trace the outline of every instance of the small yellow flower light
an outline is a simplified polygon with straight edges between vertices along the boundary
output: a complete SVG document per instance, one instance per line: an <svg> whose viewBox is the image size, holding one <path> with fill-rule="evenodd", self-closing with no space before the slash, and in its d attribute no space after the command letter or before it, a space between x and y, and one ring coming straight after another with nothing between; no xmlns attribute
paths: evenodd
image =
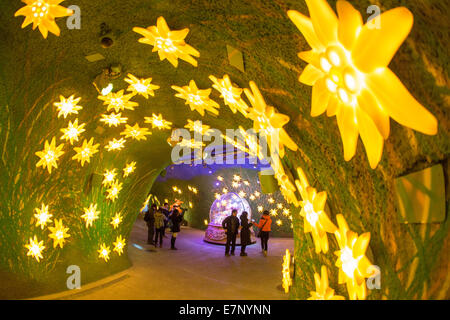
<svg viewBox="0 0 450 320"><path fill-rule="evenodd" d="M120 234L117 238L116 236L116 240L117 241L113 242L114 247L113 251L114 251L120 256L123 252L124 247L125 247L126 242L125 238L124 240Z"/></svg>
<svg viewBox="0 0 450 320"><path fill-rule="evenodd" d="M92 226L93 222L99 218L99 215L100 211L97 211L97 204L94 204L92 202L88 208L84 208L84 215L81 216L82 219L84 219L86 224L86 228Z"/></svg>
<svg viewBox="0 0 450 320"><path fill-rule="evenodd" d="M199 90L194 80L191 80L188 86L179 87L174 85L171 86L172 89L178 92L175 96L176 97L186 100L186 104L190 106L191 111L198 111L203 117L205 114L205 110L217 115L219 114L218 108L220 108L219 104L213 100L209 98L212 89Z"/></svg>
<svg viewBox="0 0 450 320"><path fill-rule="evenodd" d="M81 97L75 99L73 95L66 99L66 98L60 95L60 102L55 102L53 105L57 107L58 113L58 118L62 115L65 119L68 115L73 114L78 114L78 111L82 109L83 107L78 105L78 103L81 99Z"/></svg>
<svg viewBox="0 0 450 320"><path fill-rule="evenodd" d="M62 133L63 131L63 135L60 139L71 142L69 143L73 145L73 141L78 141L78 138L81 133L85 131L84 127L85 123L78 125L78 119L74 119L76 120L72 123L70 120L67 128L60 129Z"/></svg>
<svg viewBox="0 0 450 320"><path fill-rule="evenodd" d="M228 193L228 189L227 188L223 188L222 191L223 195L224 194Z"/></svg>
<svg viewBox="0 0 450 320"><path fill-rule="evenodd" d="M277 208L279 209L283 209L283 204L281 203L277 203Z"/></svg>
<svg viewBox="0 0 450 320"><path fill-rule="evenodd" d="M276 222L277 225L280 226L282 225L282 220L278 219Z"/></svg>
<svg viewBox="0 0 450 320"><path fill-rule="evenodd" d="M65 0L21 0L27 5L15 12L15 17L20 16L26 16L21 28L24 28L33 22L33 30L35 30L37 26L43 37L43 38L47 38L49 31L57 36L60 36L60 30L54 19L60 17L70 16L75 12L70 9L58 5Z"/></svg>
<svg viewBox="0 0 450 320"><path fill-rule="evenodd" d="M215 197L216 199L220 199L221 195L219 193L215 193Z"/></svg>
<svg viewBox="0 0 450 320"><path fill-rule="evenodd" d="M123 183L119 183L116 179L111 185L109 189L107 189L107 194L106 198L112 201L115 201L118 197L118 195L122 188Z"/></svg>
<svg viewBox="0 0 450 320"><path fill-rule="evenodd" d="M282 212L283 215L288 216L289 216L290 212L290 210L286 208L284 208Z"/></svg>
<svg viewBox="0 0 450 320"><path fill-rule="evenodd" d="M232 187L234 188L238 188L240 185L238 182L234 181L232 183Z"/></svg>
<svg viewBox="0 0 450 320"><path fill-rule="evenodd" d="M245 198L246 197L246 193L242 190L241 191L240 190L238 194L241 198Z"/></svg>
<svg viewBox="0 0 450 320"><path fill-rule="evenodd" d="M125 130L120 133L120 135L125 135L125 138L132 138L139 141L142 140L147 140L146 135L150 135L152 134L147 127L139 127L138 123L135 123L135 125L131 126L127 124Z"/></svg>
<svg viewBox="0 0 450 320"><path fill-rule="evenodd" d="M189 207L192 208L193 208L193 206L192 202L189 202Z"/></svg>
<svg viewBox="0 0 450 320"><path fill-rule="evenodd" d="M64 243L66 238L70 237L70 235L66 232L70 229L65 227L64 227L62 223L62 219L55 219L54 223L54 227L49 227L50 232L51 232L48 237L53 239L53 247L56 248L59 244L60 248L63 248Z"/></svg>
<svg viewBox="0 0 450 320"><path fill-rule="evenodd" d="M107 105L107 111L109 111L113 108L117 113L118 111L127 109L132 110L139 105L137 102L130 101L130 99L135 95L131 94L124 95L124 90L121 90L116 93L112 92L105 96L101 95L98 96L98 99L104 101L104 105Z"/></svg>
<svg viewBox="0 0 450 320"><path fill-rule="evenodd" d="M204 225L208 225L209 224L207 219L204 219Z"/></svg>
<svg viewBox="0 0 450 320"><path fill-rule="evenodd" d="M258 206L257 208L258 212L263 212L263 206Z"/></svg>
<svg viewBox="0 0 450 320"><path fill-rule="evenodd" d="M325 0L306 0L311 17L309 18L294 10L288 11L288 16L304 36L313 50L298 53L300 58L309 63L299 78L299 82L312 86L311 116L318 116L326 111L328 116L336 115L344 150L344 160L349 161L355 154L358 137L360 134L371 167L375 168L381 159L384 140L388 138L390 129L389 117L403 125L428 135L437 134L437 119L421 105L408 91L398 78L388 67L392 58L411 30L413 23L413 15L406 7L400 7L389 10L377 17L380 21L380 28L373 28L370 22L364 25L361 15L348 1L337 1L337 16Z"/></svg>
<svg viewBox="0 0 450 320"><path fill-rule="evenodd" d="M45 248L44 244L43 246L44 241L43 240L39 241L38 240L36 236L34 236L34 238L29 238L29 243L25 245L26 246L24 247L28 249L27 256L30 256L34 258L40 263L40 259L43 259L42 252Z"/></svg>
<svg viewBox="0 0 450 320"><path fill-rule="evenodd" d="M122 138L119 139L113 138L113 140L109 141L105 148L106 149L110 152L110 151L121 150L124 148L124 145L126 141L126 139Z"/></svg>
<svg viewBox="0 0 450 320"><path fill-rule="evenodd" d="M225 179L221 176L219 176L218 175L217 180L222 181Z"/></svg>
<svg viewBox="0 0 450 320"><path fill-rule="evenodd" d="M245 102L241 97L243 89L233 86L228 75L224 75L223 79L218 79L214 76L210 74L209 78L213 83L212 87L221 93L220 97L224 99L225 105L229 106L233 113L235 113L238 111L246 117L248 116L247 110L249 109L248 105Z"/></svg>
<svg viewBox="0 0 450 320"><path fill-rule="evenodd" d="M194 187L193 186L192 191L195 195L196 194L198 193L198 189Z"/></svg>
<svg viewBox="0 0 450 320"><path fill-rule="evenodd" d="M100 249L96 251L99 253L99 258L103 259L107 262L109 260L110 248L111 247L107 246L103 243L102 245L101 243Z"/></svg>
<svg viewBox="0 0 450 320"><path fill-rule="evenodd" d="M102 114L102 119L100 119L100 121L105 123L108 124L109 127L113 127L111 126L117 127L118 125L126 123L128 119L127 117L121 117L121 113L117 113L112 112L111 114Z"/></svg>
<svg viewBox="0 0 450 320"><path fill-rule="evenodd" d="M241 177L240 176L235 174L234 176L233 174L233 181L239 182L240 180L241 182Z"/></svg>
<svg viewBox="0 0 450 320"><path fill-rule="evenodd" d="M140 79L131 74L128 74L124 81L130 84L128 88L127 87L127 91L132 92L134 95L139 94L146 98L147 100L149 95L154 96L154 90L161 88L159 87L161 86L151 84L152 78L148 78L146 79L142 78Z"/></svg>
<svg viewBox="0 0 450 320"><path fill-rule="evenodd" d="M275 216L279 215L278 214L277 210L273 208L274 209L270 209L269 213L271 214L269 215Z"/></svg>
<svg viewBox="0 0 450 320"><path fill-rule="evenodd" d="M315 285L316 287L316 291L310 291L311 296L307 300L345 300L344 296L334 295L334 289L329 287L328 278L328 274L326 266L323 265L321 268L321 276L317 273L314 274Z"/></svg>
<svg viewBox="0 0 450 320"><path fill-rule="evenodd" d="M252 194L252 195L249 196L249 199L253 201L257 198Z"/></svg>
<svg viewBox="0 0 450 320"><path fill-rule="evenodd" d="M284 289L286 294L289 292L290 286L292 286L291 269L291 256L290 251L286 248L286 252L283 257L282 272L282 286Z"/></svg>
<svg viewBox="0 0 450 320"><path fill-rule="evenodd" d="M34 209L36 213L35 212L34 216L36 219L36 227L40 226L42 230L43 230L47 223L52 222L52 220L50 219L53 215L48 212L48 205L46 205L43 203L42 202L41 208L36 208Z"/></svg>
<svg viewBox="0 0 450 320"><path fill-rule="evenodd" d="M116 170L115 168L111 170L107 170L106 168L104 175L103 173L104 178L102 184L102 185L106 187L111 185L113 183L116 176L117 175Z"/></svg>
<svg viewBox="0 0 450 320"><path fill-rule="evenodd" d="M194 149L201 149L201 148L206 145L201 141L195 141L194 139L188 140L190 139L183 139L177 144L181 147L184 147Z"/></svg>
<svg viewBox="0 0 450 320"><path fill-rule="evenodd" d="M37 162L36 167L42 166L44 170L46 167L51 175L52 167L57 168L57 162L58 158L65 152L62 149L64 145L62 144L56 147L56 141L55 137L53 137L50 144L49 145L48 140L45 141L44 150L34 153L41 159Z"/></svg>
<svg viewBox="0 0 450 320"><path fill-rule="evenodd" d="M260 196L260 192L256 191L254 193L255 197L259 198Z"/></svg>
<svg viewBox="0 0 450 320"><path fill-rule="evenodd" d="M93 138L91 138L88 143L86 139L85 139L81 147L75 147L74 150L76 153L76 155L72 157L73 160L77 160L81 162L81 166L85 166L84 165L85 162L90 163L90 159L94 154L98 152L98 150L99 144L93 144Z"/></svg>
<svg viewBox="0 0 450 320"><path fill-rule="evenodd" d="M275 201L272 197L268 199L268 202L271 204L273 204Z"/></svg>
<svg viewBox="0 0 450 320"><path fill-rule="evenodd" d="M152 129L157 128L161 130L166 129L171 129L172 122L167 121L163 119L161 114L157 115L153 113L152 116L153 117L144 117L145 121L145 123L149 123L152 124Z"/></svg>
<svg viewBox="0 0 450 320"><path fill-rule="evenodd" d="M150 26L146 29L139 27L134 27L133 31L140 34L145 37L138 39L139 42L153 46L153 52L158 51L158 54L161 61L167 59L174 67L178 67L178 58L179 58L197 67L197 61L191 56L199 57L200 53L195 49L186 43L184 40L190 30L187 28L180 30L170 30L164 18L162 16L157 19L157 26Z"/></svg>
<svg viewBox="0 0 450 320"><path fill-rule="evenodd" d="M113 227L115 229L118 227L121 222L122 222L123 218L121 214L122 213L116 213L112 218L110 223Z"/></svg>
<svg viewBox="0 0 450 320"><path fill-rule="evenodd" d="M123 176L124 178L128 176L135 171L136 167L136 162L133 161L133 162L126 164L125 168L123 170Z"/></svg>
<svg viewBox="0 0 450 320"><path fill-rule="evenodd" d="M203 125L201 120L191 121L193 120L187 119L188 122L184 127L190 130L191 131L198 133L202 135L209 136L210 134L210 126L206 125Z"/></svg>

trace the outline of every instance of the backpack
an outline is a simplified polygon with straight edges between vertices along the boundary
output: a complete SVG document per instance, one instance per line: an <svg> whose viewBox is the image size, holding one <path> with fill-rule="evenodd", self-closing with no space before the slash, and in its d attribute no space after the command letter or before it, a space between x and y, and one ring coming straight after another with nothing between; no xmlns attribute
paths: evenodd
<svg viewBox="0 0 450 320"><path fill-rule="evenodd" d="M164 227L164 218L165 218L163 214L158 214L160 215L155 216L155 228L159 229L160 228Z"/></svg>

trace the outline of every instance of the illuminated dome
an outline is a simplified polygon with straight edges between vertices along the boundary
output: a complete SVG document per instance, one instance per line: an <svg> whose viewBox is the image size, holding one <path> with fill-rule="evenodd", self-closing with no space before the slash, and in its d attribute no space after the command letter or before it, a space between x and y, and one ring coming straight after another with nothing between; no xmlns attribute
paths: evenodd
<svg viewBox="0 0 450 320"><path fill-rule="evenodd" d="M214 201L210 209L210 224L217 225L222 225L222 221L228 216L230 215L233 209L238 209L238 217L240 218L242 212L247 210L248 214L248 219L251 220L251 209L247 201L235 193L228 193L223 195L218 199Z"/></svg>

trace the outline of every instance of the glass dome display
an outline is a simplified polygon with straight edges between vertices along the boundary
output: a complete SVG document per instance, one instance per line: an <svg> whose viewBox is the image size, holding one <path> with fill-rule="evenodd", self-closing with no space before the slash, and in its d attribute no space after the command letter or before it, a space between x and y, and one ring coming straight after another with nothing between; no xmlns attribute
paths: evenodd
<svg viewBox="0 0 450 320"><path fill-rule="evenodd" d="M251 221L251 209L246 199L242 198L236 193L228 193L223 195L219 198L214 201L210 209L210 224L215 225L222 225L222 221L228 216L231 215L232 209L238 209L238 218L243 211L247 211L249 221Z"/></svg>

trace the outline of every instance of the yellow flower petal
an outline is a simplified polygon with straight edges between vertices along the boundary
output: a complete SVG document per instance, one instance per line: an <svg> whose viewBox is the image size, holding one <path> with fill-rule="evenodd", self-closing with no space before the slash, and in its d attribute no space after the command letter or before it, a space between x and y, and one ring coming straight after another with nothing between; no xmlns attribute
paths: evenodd
<svg viewBox="0 0 450 320"><path fill-rule="evenodd" d="M310 46L312 48L316 50L322 50L324 47L317 37L312 23L311 19L307 17L299 12L294 10L289 10L287 13L289 17L303 35Z"/></svg>
<svg viewBox="0 0 450 320"><path fill-rule="evenodd" d="M323 78L324 75L322 71L311 64L308 64L303 71L299 78L299 82L300 82L307 85L312 86L320 79Z"/></svg>
<svg viewBox="0 0 450 320"><path fill-rule="evenodd" d="M356 151L357 142L358 136L358 128L355 122L355 117L353 108L342 104L337 114L337 121L343 144L344 152L344 158L347 162L353 157Z"/></svg>
<svg viewBox="0 0 450 320"><path fill-rule="evenodd" d="M357 111L357 116L359 131L362 140L364 145L370 165L372 169L375 169L381 158L383 150L383 144L384 140L377 128L369 116L362 110L358 108Z"/></svg>
<svg viewBox="0 0 450 320"><path fill-rule="evenodd" d="M317 36L321 43L326 44L334 43L337 39L338 21L337 17L332 9L329 5L326 0L305 0L308 7L312 23Z"/></svg>
<svg viewBox="0 0 450 320"><path fill-rule="evenodd" d="M366 90L362 90L357 98L359 107L367 113L367 114L372 120L380 133L384 139L388 138L390 131L390 122L389 115L383 110L378 102L375 98L370 92Z"/></svg>
<svg viewBox="0 0 450 320"><path fill-rule="evenodd" d="M349 2L340 0L336 3L339 20L338 33L339 41L349 50L351 50L354 44L361 27L363 26L363 21L361 15Z"/></svg>
<svg viewBox="0 0 450 320"><path fill-rule="evenodd" d="M312 92L311 112L311 116L314 117L318 116L325 112L327 108L330 97L330 95L327 90L324 77L318 81L317 81L313 87Z"/></svg>
<svg viewBox="0 0 450 320"><path fill-rule="evenodd" d="M330 99L328 103L327 110L327 116L330 117L336 115L339 109L339 101L336 97L332 96L330 96Z"/></svg>

